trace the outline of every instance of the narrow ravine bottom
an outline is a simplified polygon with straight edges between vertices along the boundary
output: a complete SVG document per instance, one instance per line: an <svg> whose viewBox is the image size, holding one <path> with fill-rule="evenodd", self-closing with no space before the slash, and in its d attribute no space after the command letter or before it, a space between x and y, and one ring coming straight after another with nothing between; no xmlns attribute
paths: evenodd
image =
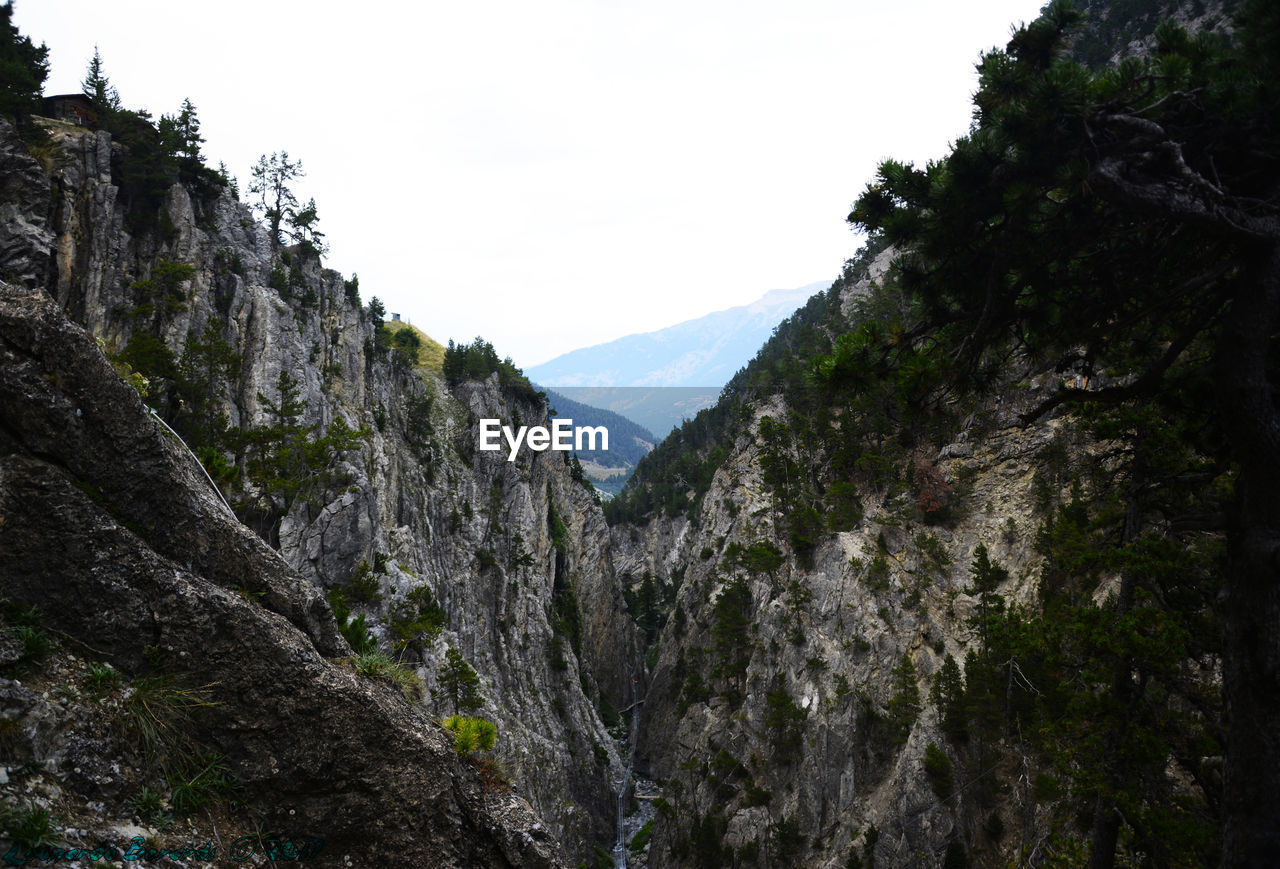
<svg viewBox="0 0 1280 869"><path fill-rule="evenodd" d="M632 787L634 761L638 737L640 702L638 695L638 680L634 671L631 678L632 702L631 711L632 715L628 741L628 755L625 773L617 793L617 838L612 854L615 869L627 869L628 845L626 817L626 811L629 793Z"/></svg>
<svg viewBox="0 0 1280 869"><path fill-rule="evenodd" d="M653 801L661 795L661 791L655 782L641 777L633 777L633 810L622 818L620 840L623 849L619 863L619 852L614 851L615 867L631 866L636 867L645 865L643 861L634 859L643 853L643 849L634 853L627 850L637 834L653 821L657 813Z"/></svg>

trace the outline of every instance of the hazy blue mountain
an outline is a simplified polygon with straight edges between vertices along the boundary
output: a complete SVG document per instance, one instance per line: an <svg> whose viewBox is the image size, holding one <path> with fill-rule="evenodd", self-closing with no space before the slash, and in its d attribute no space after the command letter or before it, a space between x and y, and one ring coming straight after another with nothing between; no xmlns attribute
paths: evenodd
<svg viewBox="0 0 1280 869"><path fill-rule="evenodd" d="M582 461L593 461L606 466L634 465L655 446L658 439L644 426L624 416L606 408L581 403L553 390L547 389L548 402L557 417L564 419L572 419L576 426L605 426L609 431L610 442L609 449L584 450L576 451Z"/></svg>
<svg viewBox="0 0 1280 869"><path fill-rule="evenodd" d="M551 387L638 386L671 387L721 387L756 354L777 325L817 292L826 290L830 282L820 282L793 289L771 291L751 304L734 307L648 333L630 335L602 344L572 351L524 371L531 381ZM660 436L666 434L652 428Z"/></svg>
<svg viewBox="0 0 1280 869"><path fill-rule="evenodd" d="M694 417L700 410L713 406L719 397L722 387L587 387L561 386L554 389L539 384L539 388L590 407L612 412L636 423L656 435L655 442L664 438L685 420Z"/></svg>
<svg viewBox="0 0 1280 869"><path fill-rule="evenodd" d="M575 426L605 426L609 433L609 449L575 450L576 454L588 479L602 492L611 496L619 492L641 458L654 448L659 439L642 425L609 409L581 403L551 389L547 389L548 403L554 415L563 419L571 419Z"/></svg>

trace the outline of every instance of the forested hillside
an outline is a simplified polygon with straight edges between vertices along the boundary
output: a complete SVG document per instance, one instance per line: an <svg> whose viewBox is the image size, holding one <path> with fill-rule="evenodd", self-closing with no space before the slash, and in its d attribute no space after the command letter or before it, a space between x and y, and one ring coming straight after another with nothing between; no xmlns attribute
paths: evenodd
<svg viewBox="0 0 1280 869"><path fill-rule="evenodd" d="M886 160L849 215L872 239L833 288L781 328L713 410L700 415L643 461L626 492L608 507L622 572L653 572L666 600L646 714L657 734L644 743L651 772L667 785L650 841L649 865L872 865L1270 865L1280 858L1276 733L1280 650L1274 470L1280 465L1275 338L1280 308L1276 57L1280 57L1280 16L1270 4L1250 3L1221 35L1160 25L1150 54L1092 68L1071 56L1072 35L1100 31L1066 3L1057 2L981 63L973 129L945 158L921 168Z"/></svg>

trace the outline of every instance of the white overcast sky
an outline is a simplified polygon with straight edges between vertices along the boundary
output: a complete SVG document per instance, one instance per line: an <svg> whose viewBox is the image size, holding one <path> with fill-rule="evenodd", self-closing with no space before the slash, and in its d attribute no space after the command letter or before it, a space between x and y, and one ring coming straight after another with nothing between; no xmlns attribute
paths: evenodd
<svg viewBox="0 0 1280 869"><path fill-rule="evenodd" d="M19 30L51 48L47 94L78 91L95 43L126 107L174 114L185 96L197 106L211 166L223 161L246 189L250 166L260 154L286 150L307 168L299 198L315 197L333 268L359 274L364 300L374 295L441 342L483 336L525 368L577 348L750 302L769 290L835 278L859 241L843 219L882 158L933 159L967 129L979 52L1006 43L1012 24L1035 18L1041 0L771 0L490 0L486 2L242 2L15 0Z"/></svg>

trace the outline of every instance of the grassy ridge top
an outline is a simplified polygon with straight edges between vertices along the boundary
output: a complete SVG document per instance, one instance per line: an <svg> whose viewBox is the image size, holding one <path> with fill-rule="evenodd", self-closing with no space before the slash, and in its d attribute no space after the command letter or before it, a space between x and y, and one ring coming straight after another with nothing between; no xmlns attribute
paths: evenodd
<svg viewBox="0 0 1280 869"><path fill-rule="evenodd" d="M393 335L403 329L408 329L414 332L421 341L418 357L419 361L417 368L438 374L442 373L445 347L418 328L406 322L389 320L384 322L387 329Z"/></svg>

